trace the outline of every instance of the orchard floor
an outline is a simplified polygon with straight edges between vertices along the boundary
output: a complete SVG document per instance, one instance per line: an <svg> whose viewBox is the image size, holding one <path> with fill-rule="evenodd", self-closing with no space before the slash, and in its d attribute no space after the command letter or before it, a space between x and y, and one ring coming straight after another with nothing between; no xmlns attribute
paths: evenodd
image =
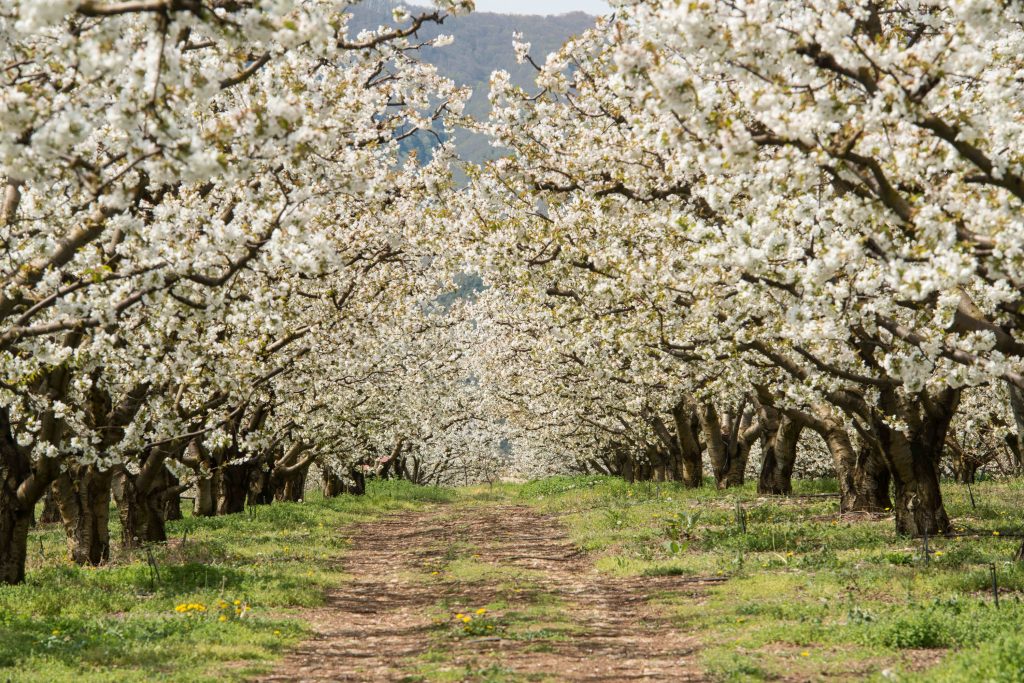
<svg viewBox="0 0 1024 683"><path fill-rule="evenodd" d="M523 681L868 681L1024 683L1024 563L1013 560L1024 530L1024 480L985 481L969 488L944 481L943 494L957 533L924 542L896 535L891 514L841 514L833 481L798 481L794 497L761 497L751 484L726 491L598 477L558 477L535 482L449 489L419 487L403 482L371 482L367 495L258 506L242 514L211 518L186 518L169 524L169 542L133 552L120 548L116 514L112 518L113 553L109 563L95 569L69 564L60 525L45 525L31 531L27 581L20 586L0 586L0 680L19 683L317 681L356 681L512 683ZM993 571L998 584L998 607L992 591Z"/></svg>
<svg viewBox="0 0 1024 683"><path fill-rule="evenodd" d="M288 656L282 667L262 681L350 681L493 680L556 681L706 681L694 657L699 641L692 632L672 624L665 609L650 602L652 595L666 592L699 600L709 584L721 582L722 577L645 577L639 580L613 577L598 572L591 561L572 544L561 521L527 506L458 504L372 522L351 530L353 544L342 564L351 579L329 593L327 604L311 615L317 635Z"/></svg>

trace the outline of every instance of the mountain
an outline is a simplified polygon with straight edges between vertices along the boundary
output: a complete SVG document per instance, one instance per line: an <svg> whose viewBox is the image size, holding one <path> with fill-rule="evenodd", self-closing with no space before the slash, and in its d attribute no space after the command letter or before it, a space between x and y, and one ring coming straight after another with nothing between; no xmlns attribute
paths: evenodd
<svg viewBox="0 0 1024 683"><path fill-rule="evenodd" d="M447 18L442 26L428 25L421 30L421 38L428 39L443 33L454 36L454 44L440 48L427 47L421 51L423 60L437 66L440 73L461 85L469 86L474 92L465 112L479 119L486 119L489 109L488 95L490 74L496 70L508 71L514 83L528 89L532 88L535 71L531 65L516 63L512 42L513 32L523 33L523 40L532 44L531 55L540 63L567 40L593 26L596 18L581 11L557 16L511 15L482 12ZM353 16L350 26L355 30L374 29L383 24L393 24L392 11L397 6L404 6L413 14L426 10L390 0L365 0L352 8ZM459 153L467 160L478 162L495 155L484 138L460 130L457 134Z"/></svg>

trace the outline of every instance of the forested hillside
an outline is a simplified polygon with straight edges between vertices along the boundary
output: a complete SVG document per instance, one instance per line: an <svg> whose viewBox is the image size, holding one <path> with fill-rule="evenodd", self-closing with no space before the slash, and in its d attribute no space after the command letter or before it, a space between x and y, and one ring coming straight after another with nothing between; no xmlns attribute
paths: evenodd
<svg viewBox="0 0 1024 683"><path fill-rule="evenodd" d="M473 95L466 107L466 113L478 118L486 118L489 109L488 96L490 74L497 70L508 71L513 83L532 90L535 71L529 64L517 64L513 48L513 33L518 32L532 45L531 54L538 60L555 51L570 37L593 26L595 17L579 12L556 16L519 15L476 12L466 15L448 17L442 25L426 24L418 34L424 40L432 39L441 34L451 35L455 38L453 45L442 47L424 46L420 57L426 62L436 65L442 75L473 89ZM389 0L372 0L354 6L352 29L373 29L393 23L392 10L404 5L413 15L425 9ZM479 162L493 154L487 140L482 136L460 130L457 135L459 155L470 161Z"/></svg>

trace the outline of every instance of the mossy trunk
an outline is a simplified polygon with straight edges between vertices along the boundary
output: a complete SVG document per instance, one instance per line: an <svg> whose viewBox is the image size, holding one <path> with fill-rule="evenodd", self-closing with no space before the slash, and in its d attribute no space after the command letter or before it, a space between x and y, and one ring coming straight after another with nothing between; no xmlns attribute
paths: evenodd
<svg viewBox="0 0 1024 683"><path fill-rule="evenodd" d="M101 471L93 465L72 465L56 479L54 489L67 536L68 545L71 558L76 564L96 566L108 561L110 552L109 519L111 497L112 471Z"/></svg>

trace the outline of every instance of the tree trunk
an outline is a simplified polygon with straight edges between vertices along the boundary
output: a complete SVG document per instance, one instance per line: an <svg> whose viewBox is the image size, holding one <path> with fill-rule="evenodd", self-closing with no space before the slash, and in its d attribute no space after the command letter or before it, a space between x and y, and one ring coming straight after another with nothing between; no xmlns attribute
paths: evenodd
<svg viewBox="0 0 1024 683"><path fill-rule="evenodd" d="M53 524L61 522L60 512L53 494L52 488L48 487L45 495L43 499L43 508L38 520L38 524Z"/></svg>
<svg viewBox="0 0 1024 683"><path fill-rule="evenodd" d="M949 436L946 441L946 447L950 451L951 455L952 472L954 480L958 483L964 484L975 483L977 471L983 463L976 457L966 449L962 447L954 437Z"/></svg>
<svg viewBox="0 0 1024 683"><path fill-rule="evenodd" d="M749 457L750 445L744 442L740 441L730 448L729 467L725 474L724 480L719 484L720 488L727 488L740 486L744 485L746 468Z"/></svg>
<svg viewBox="0 0 1024 683"><path fill-rule="evenodd" d="M901 405L893 395L883 396L883 403L890 415L897 414L907 426L908 433L891 428L881 419L876 420L874 432L877 436L880 451L892 476L894 487L894 507L897 532L916 536L945 534L949 531L950 523L943 504L939 482L939 467L949 425L959 401L959 391L948 389L933 397L923 393L911 406Z"/></svg>
<svg viewBox="0 0 1024 683"><path fill-rule="evenodd" d="M31 462L19 452L10 431L6 408L0 412L3 427L0 445L0 584L19 584L24 581L28 536L34 505L29 506L23 505L18 496L18 487L30 474Z"/></svg>
<svg viewBox="0 0 1024 683"><path fill-rule="evenodd" d="M222 515L240 513L244 511L248 495L250 478L249 463L239 463L241 464L223 465L220 470L221 475L217 501L217 514Z"/></svg>
<svg viewBox="0 0 1024 683"><path fill-rule="evenodd" d="M1014 456L1014 468L1017 475L1024 474L1024 391L1014 385L1006 383L1009 393L1011 410L1013 415L1017 433L1006 437L1012 440L1015 447L1011 449Z"/></svg>
<svg viewBox="0 0 1024 683"><path fill-rule="evenodd" d="M17 497L5 482L0 493L0 584L19 584L24 582L28 535L32 519L31 511L25 509L18 504Z"/></svg>
<svg viewBox="0 0 1024 683"><path fill-rule="evenodd" d="M110 543L109 532L109 515L111 498L112 470L101 471L93 465L72 465L57 478L54 488L68 540L69 549L72 560L78 564L95 566L109 560Z"/></svg>
<svg viewBox="0 0 1024 683"><path fill-rule="evenodd" d="M207 477L200 476L195 483L195 490L196 494L194 505L193 515L197 517L211 517L217 515L217 509L216 505L217 497L217 475L205 476Z"/></svg>
<svg viewBox="0 0 1024 683"><path fill-rule="evenodd" d="M714 477L719 488L724 488L728 485L727 481L729 470L729 457L726 441L723 437L722 428L717 411L711 403L705 403L700 406L698 414L702 432L704 436Z"/></svg>
<svg viewBox="0 0 1024 683"><path fill-rule="evenodd" d="M268 505L272 503L274 499L275 493L273 461L272 456L265 472L263 464L254 469L250 477L250 482L248 492L248 503L250 506L257 505Z"/></svg>
<svg viewBox="0 0 1024 683"><path fill-rule="evenodd" d="M346 486L343 478L327 467L321 468L322 486L322 492L325 498L333 498L346 493Z"/></svg>
<svg viewBox="0 0 1024 683"><path fill-rule="evenodd" d="M165 520L163 513L163 499L158 492L151 490L147 491L139 489L136 477L129 474L122 474L117 479L113 488L114 496L122 529L122 544L125 549L134 549L150 543L161 543L167 540Z"/></svg>
<svg viewBox="0 0 1024 683"><path fill-rule="evenodd" d="M181 507L181 481L167 470L163 475L165 482L165 486L169 493L164 497L162 514L165 521L174 521L183 519Z"/></svg>
<svg viewBox="0 0 1024 683"><path fill-rule="evenodd" d="M764 406L763 410L768 422L762 440L762 464L758 484L758 493L772 495L788 495L792 493L792 472L794 467L798 442L803 425L770 407Z"/></svg>
<svg viewBox="0 0 1024 683"><path fill-rule="evenodd" d="M690 488L696 488L701 486L703 482L703 474L702 449L696 435L700 427L697 416L690 401L684 397L674 408L672 412L676 435L679 444L680 478L684 486Z"/></svg>
<svg viewBox="0 0 1024 683"><path fill-rule="evenodd" d="M297 502L304 500L305 488L309 465L294 471L283 475L276 484L274 497L276 501Z"/></svg>

